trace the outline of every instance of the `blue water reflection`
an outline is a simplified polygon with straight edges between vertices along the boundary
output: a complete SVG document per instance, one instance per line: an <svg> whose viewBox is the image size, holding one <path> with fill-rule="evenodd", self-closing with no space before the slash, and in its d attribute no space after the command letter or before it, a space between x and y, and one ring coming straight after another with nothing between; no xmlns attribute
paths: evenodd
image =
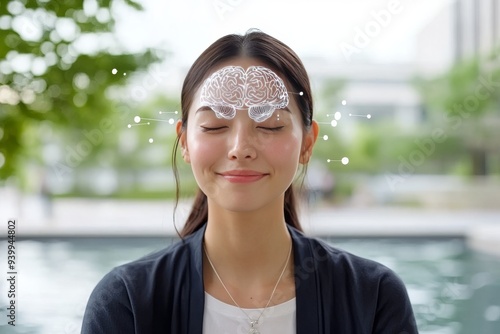
<svg viewBox="0 0 500 334"><path fill-rule="evenodd" d="M421 333L429 334L482 333L500 333L500 260L470 251L461 239L341 239L323 238L335 246L382 263L393 269L406 283L415 312ZM6 326L2 320L0 327L0 333L66 334L80 333L81 320L88 297L97 282L113 267L130 261L171 244L174 240L162 238L67 238L44 240L23 240L17 242L19 265L16 327ZM6 293L1 293L0 298L0 318L6 319ZM5 240L1 240L0 249L6 249Z"/></svg>

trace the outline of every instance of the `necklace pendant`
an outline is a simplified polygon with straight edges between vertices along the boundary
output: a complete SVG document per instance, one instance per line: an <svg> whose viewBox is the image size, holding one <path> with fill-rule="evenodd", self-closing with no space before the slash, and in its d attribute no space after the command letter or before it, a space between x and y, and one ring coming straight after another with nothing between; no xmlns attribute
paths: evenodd
<svg viewBox="0 0 500 334"><path fill-rule="evenodd" d="M251 326L248 333L251 334L260 334L260 333L257 328L258 322L258 320L250 320L250 326Z"/></svg>

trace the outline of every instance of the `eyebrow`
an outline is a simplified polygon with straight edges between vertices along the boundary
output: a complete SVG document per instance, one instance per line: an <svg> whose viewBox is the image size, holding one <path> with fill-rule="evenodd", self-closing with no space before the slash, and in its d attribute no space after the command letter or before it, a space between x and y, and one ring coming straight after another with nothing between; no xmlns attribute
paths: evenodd
<svg viewBox="0 0 500 334"><path fill-rule="evenodd" d="M211 107L207 106L201 106L201 107L197 109L195 113L201 112L202 111L206 111L208 110L213 111L213 109Z"/></svg>

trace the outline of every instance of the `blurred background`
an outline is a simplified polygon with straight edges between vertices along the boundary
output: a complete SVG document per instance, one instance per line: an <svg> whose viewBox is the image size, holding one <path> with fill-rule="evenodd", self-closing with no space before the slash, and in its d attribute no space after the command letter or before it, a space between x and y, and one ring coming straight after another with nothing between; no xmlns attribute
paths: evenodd
<svg viewBox="0 0 500 334"><path fill-rule="evenodd" d="M18 219L19 276L18 327L4 325L6 300L5 284L0 296L1 333L78 333L87 297L100 278L114 266L134 259L175 240L174 213L177 229L181 226L196 186L188 165L180 162L181 202L175 214L173 208L175 185L171 164L176 123L180 116L180 89L190 65L205 48L221 36L257 28L285 42L301 56L311 79L315 101L314 117L322 127L301 195L304 201L304 229L352 252L378 260L394 269L406 282L422 333L499 333L500 325L500 0L374 0L336 1L192 0L184 1L8 0L0 2L0 219ZM6 249L5 232L0 247Z"/></svg>

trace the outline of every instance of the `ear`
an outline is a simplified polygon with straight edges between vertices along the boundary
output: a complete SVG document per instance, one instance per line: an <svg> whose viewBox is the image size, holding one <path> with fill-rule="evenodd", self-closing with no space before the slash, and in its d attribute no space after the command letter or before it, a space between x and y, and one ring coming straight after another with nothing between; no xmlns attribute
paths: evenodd
<svg viewBox="0 0 500 334"><path fill-rule="evenodd" d="M184 160L186 163L190 163L189 151L188 150L187 145L186 134L186 130L181 120L178 120L176 124L176 132L179 139L179 144L180 142L182 156Z"/></svg>
<svg viewBox="0 0 500 334"><path fill-rule="evenodd" d="M306 164L309 162L315 142L316 142L319 132L319 126L317 122L313 120L311 126L310 130L306 133L304 138L303 141L302 149L299 161L302 164Z"/></svg>

